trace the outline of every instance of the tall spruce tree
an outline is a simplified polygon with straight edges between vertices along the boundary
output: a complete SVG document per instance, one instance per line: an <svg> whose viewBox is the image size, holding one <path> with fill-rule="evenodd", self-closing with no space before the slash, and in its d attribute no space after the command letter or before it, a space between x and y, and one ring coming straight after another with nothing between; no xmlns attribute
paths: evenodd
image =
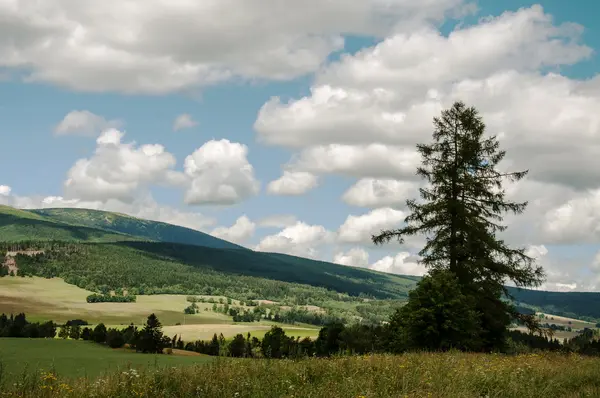
<svg viewBox="0 0 600 398"><path fill-rule="evenodd" d="M442 111L441 117L434 118L433 143L416 145L423 162L416 173L427 181L426 187L420 189L421 201L407 200L407 206L410 212L405 221L406 225L401 229L383 231L372 239L376 245L395 239L402 243L407 235L425 235L426 243L420 254L422 263L430 270L447 270L455 275L464 294L475 297L483 331L481 338L486 349L498 348L504 341L507 328L513 317L518 317L531 328L541 331L533 318L518 313L501 298L510 294L503 284L510 280L520 287L540 286L544 278L543 270L528 256L523 248L512 248L495 235L507 228L502 223L504 213L521 214L528 202L518 203L506 200L503 184L506 180L514 182L523 178L528 171L512 172L500 172L496 168L505 156L505 151L499 149L499 142L495 136L485 137L485 126L476 109L457 101L450 109Z"/></svg>

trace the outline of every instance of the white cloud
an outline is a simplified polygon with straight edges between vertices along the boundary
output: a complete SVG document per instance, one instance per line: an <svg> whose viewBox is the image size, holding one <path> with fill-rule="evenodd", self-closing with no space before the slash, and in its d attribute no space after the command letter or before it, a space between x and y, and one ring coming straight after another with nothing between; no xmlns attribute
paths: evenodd
<svg viewBox="0 0 600 398"><path fill-rule="evenodd" d="M119 128L122 124L122 122L118 120L108 120L103 117L86 110L73 110L66 115L60 123L54 129L56 135L69 135L98 136L103 131L112 128Z"/></svg>
<svg viewBox="0 0 600 398"><path fill-rule="evenodd" d="M249 238L253 236L255 230L256 224L250 220L247 216L243 215L237 219L235 223L230 227L219 227L215 229L211 232L211 235L225 240L233 243L242 244L246 242Z"/></svg>
<svg viewBox="0 0 600 398"><path fill-rule="evenodd" d="M542 67L572 64L591 55L591 48L577 44L582 28L573 24L553 25L551 19L539 5L513 12L506 12L500 17L484 19L481 23L456 30L446 37L431 27L403 32L388 37L374 47L362 50L354 55L343 55L341 60L326 67L319 73L309 96L283 104L276 96L262 107L255 125L261 139L268 143L293 147L334 144L365 144L373 141L397 145L412 144L431 131L431 117L439 115L440 107L439 100L444 98L444 92L456 82L484 79L501 71L513 70L523 72L532 72Z"/></svg>
<svg viewBox="0 0 600 398"><path fill-rule="evenodd" d="M267 236L261 240L259 244L255 247L255 250L266 252L275 252L311 258L316 258L319 253L318 249L324 245L332 242L334 237L333 233L322 226L318 225L309 225L298 221L295 225L287 227L276 234Z"/></svg>
<svg viewBox="0 0 600 398"><path fill-rule="evenodd" d="M361 248L358 247L350 249L347 253L342 252L336 253L334 257L333 262L339 264L348 266L363 267L368 267L369 263L369 255L367 251Z"/></svg>
<svg viewBox="0 0 600 398"><path fill-rule="evenodd" d="M409 181L401 181L390 179L383 179L363 178L358 181L343 194L342 200L350 205L362 207L375 208L388 206L392 206L396 208L404 207L406 200L416 198L418 194L416 183Z"/></svg>
<svg viewBox="0 0 600 398"><path fill-rule="evenodd" d="M543 222L541 229L544 237L548 242L560 244L579 243L600 243L600 189L597 189L576 195L567 201L550 210L544 215Z"/></svg>
<svg viewBox="0 0 600 398"><path fill-rule="evenodd" d="M186 158L184 166L186 175L191 179L191 183L185 194L185 203L194 205L205 204L233 205L259 193L260 183L255 179L253 167L247 160L248 149L244 144L230 142L229 140L224 139L219 141L213 140L209 141Z"/></svg>
<svg viewBox="0 0 600 398"><path fill-rule="evenodd" d="M315 188L318 184L318 177L308 172L294 172L284 171L282 177L269 183L267 189L267 193L275 195L288 195L292 196L297 195L301 195Z"/></svg>
<svg viewBox="0 0 600 398"><path fill-rule="evenodd" d="M282 2L278 0L252 1L223 0L219 1L157 0L146 2L107 0L92 7L87 3L64 0L48 0L41 3L34 0L24 0L19 2L1 1L0 67L24 68L27 81L51 83L74 89L90 91L116 91L128 93L162 93L219 82L237 77L247 78L288 79L317 70L331 53L343 47L342 34L382 37L392 31L413 30L428 23L441 21L448 13L459 14L468 9L462 0L434 0L415 2L400 0L372 0L350 3L345 0L322 1L310 0L298 3Z"/></svg>
<svg viewBox="0 0 600 398"><path fill-rule="evenodd" d="M68 172L68 177L64 184L66 197L89 201L106 201L110 199L115 199L125 202L133 201L136 195L150 183L159 183L171 185L183 182L183 177L172 170L176 162L175 156L165 151L163 145L155 144L136 147L135 143L126 143L120 142L125 134L115 129L110 129L103 132L97 140L97 149L92 157L78 160Z"/></svg>
<svg viewBox="0 0 600 398"><path fill-rule="evenodd" d="M363 243L367 244L371 243L372 235L376 235L385 229L395 229L400 227L406 216L404 212L388 208L381 208L373 210L366 214L359 216L350 215L340 227L338 231L338 241L346 243Z"/></svg>
<svg viewBox="0 0 600 398"><path fill-rule="evenodd" d="M259 220L258 223L259 227L283 228L291 226L297 223L297 218L293 215L289 214L287 215L273 215L265 217Z"/></svg>
<svg viewBox="0 0 600 398"><path fill-rule="evenodd" d="M294 171L307 171L313 173L334 173L358 177L389 178L414 178L416 168L420 163L421 158L414 148L404 148L375 143L364 146L344 145L334 144L309 148L301 152L300 156L293 159L286 167Z"/></svg>
<svg viewBox="0 0 600 398"><path fill-rule="evenodd" d="M187 114L181 114L176 117L173 123L173 131L177 131L194 127L199 124L194 120L191 115Z"/></svg>
<svg viewBox="0 0 600 398"><path fill-rule="evenodd" d="M10 195L12 190L10 186L4 185L0 185L0 196L8 196Z"/></svg>
<svg viewBox="0 0 600 398"><path fill-rule="evenodd" d="M418 262L418 257L407 252L399 252L395 257L387 256L381 259L368 268L378 271L397 274L423 276L427 271L426 267Z"/></svg>

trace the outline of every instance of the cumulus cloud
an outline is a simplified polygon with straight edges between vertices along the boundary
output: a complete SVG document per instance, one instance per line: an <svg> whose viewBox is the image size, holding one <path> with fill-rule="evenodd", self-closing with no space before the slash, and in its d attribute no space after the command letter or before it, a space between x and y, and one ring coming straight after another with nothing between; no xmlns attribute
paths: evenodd
<svg viewBox="0 0 600 398"><path fill-rule="evenodd" d="M576 195L567 201L548 211L543 218L542 231L546 240L551 243L561 244L580 243L600 243L600 188Z"/></svg>
<svg viewBox="0 0 600 398"><path fill-rule="evenodd" d="M9 186L5 185L0 185L0 196L5 196L5 197L10 195L12 190L13 189Z"/></svg>
<svg viewBox="0 0 600 398"><path fill-rule="evenodd" d="M331 53L342 48L344 44L342 34L349 34L382 37L393 31L412 30L432 22L439 22L448 14L460 14L471 9L461 0L432 0L414 3L403 0L371 0L359 2L310 0L298 3L283 3L279 0L249 1L224 0L206 2L154 0L143 4L130 0L125 1L107 0L100 5L64 0L48 0L41 3L31 0L17 2L0 2L2 34L0 41L0 67L23 68L26 81L47 82L74 89L90 91L116 91L128 93L164 93L201 85L211 84L238 77L249 79L289 79L317 70ZM183 36L194 40L181 40Z"/></svg>
<svg viewBox="0 0 600 398"><path fill-rule="evenodd" d="M332 173L356 177L391 178L414 178L416 168L420 163L421 157L413 148L398 147L374 143L367 145L345 145L333 144L325 146L311 147L303 151L286 166L289 170L300 171L307 171L313 173Z"/></svg>
<svg viewBox="0 0 600 398"><path fill-rule="evenodd" d="M268 216L263 218L258 221L258 225L261 227L274 228L283 228L291 226L297 223L297 218L293 215L289 214L287 215L274 215Z"/></svg>
<svg viewBox="0 0 600 398"><path fill-rule="evenodd" d="M404 212L388 208L382 208L373 210L366 214L358 216L349 215L338 231L338 241L346 243L363 243L367 244L371 243L371 236L379 233L384 229L394 229L400 227L406 216Z"/></svg>
<svg viewBox="0 0 600 398"><path fill-rule="evenodd" d="M420 276L424 275L427 271L426 267L418 262L419 260L418 256L413 255L408 252L400 252L395 257L387 256L374 263L370 268L377 271L405 275L413 275Z"/></svg>
<svg viewBox="0 0 600 398"><path fill-rule="evenodd" d="M103 117L86 110L73 110L66 115L58 125L54 129L56 135L80 135L93 137L98 135L103 131L112 128L119 128L122 124L122 122L118 120L108 120Z"/></svg>
<svg viewBox="0 0 600 398"><path fill-rule="evenodd" d="M185 114L185 113L176 117L173 123L173 131L177 131L194 127L199 124L194 120L190 114Z"/></svg>
<svg viewBox="0 0 600 398"><path fill-rule="evenodd" d="M333 241L334 237L334 233L319 225L311 225L301 222L297 223L284 229L276 234L267 236L261 240L259 244L254 249L258 251L282 253L311 258L316 258L319 253L319 248Z"/></svg>
<svg viewBox="0 0 600 398"><path fill-rule="evenodd" d="M106 201L110 199L115 199L125 202L131 202L139 192L149 184L154 183L171 185L183 182L183 177L179 174L172 170L176 162L175 157L158 144L148 144L137 147L135 143L122 143L124 133L114 129L110 129L103 132L97 140L97 149L92 157L78 160L68 172L68 177L64 184L65 196L70 199L78 199L86 201Z"/></svg>
<svg viewBox="0 0 600 398"><path fill-rule="evenodd" d="M184 197L185 203L195 205L205 204L230 205L238 203L259 193L260 185L254 175L254 168L247 160L248 148L244 145L223 139L218 141L214 140L209 141L186 158L184 164L185 174L191 179L191 183Z"/></svg>
<svg viewBox="0 0 600 398"><path fill-rule="evenodd" d="M414 198L418 195L416 183L411 181L402 181L390 179L383 179L363 178L358 181L343 194L342 200L350 205L361 207L376 208L388 206L399 207L404 207L406 200Z"/></svg>
<svg viewBox="0 0 600 398"><path fill-rule="evenodd" d="M246 215L242 215L244 216L239 217L231 227L219 227L214 229L211 233L211 235L225 240L231 242L239 244L243 244L250 238L253 236L255 230L256 224L249 219Z"/></svg>
<svg viewBox="0 0 600 398"><path fill-rule="evenodd" d="M368 267L369 263L369 255L367 251L361 248L357 247L353 248L346 252L340 252L335 254L333 261L335 263L348 266L363 267Z"/></svg>
<svg viewBox="0 0 600 398"><path fill-rule="evenodd" d="M269 183L267 189L267 193L275 195L285 195L292 196L301 195L313 189L318 185L318 177L308 172L294 172L284 171L282 177Z"/></svg>

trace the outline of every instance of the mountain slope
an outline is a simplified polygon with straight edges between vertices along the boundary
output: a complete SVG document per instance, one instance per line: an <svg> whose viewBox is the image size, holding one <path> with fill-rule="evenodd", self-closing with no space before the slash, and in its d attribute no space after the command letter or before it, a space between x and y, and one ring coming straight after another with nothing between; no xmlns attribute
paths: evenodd
<svg viewBox="0 0 600 398"><path fill-rule="evenodd" d="M46 241L50 240L73 241L108 242L134 240L140 239L123 233L107 231L85 226L78 226L61 223L30 211L17 209L10 207L0 205L0 241L7 242L30 241Z"/></svg>
<svg viewBox="0 0 600 398"><path fill-rule="evenodd" d="M177 243L209 247L220 249L248 249L202 232L187 228L156 221L143 220L122 214L95 210L62 208L48 209L31 210L32 213L43 216L48 219L72 225L85 226L143 238L147 240Z"/></svg>

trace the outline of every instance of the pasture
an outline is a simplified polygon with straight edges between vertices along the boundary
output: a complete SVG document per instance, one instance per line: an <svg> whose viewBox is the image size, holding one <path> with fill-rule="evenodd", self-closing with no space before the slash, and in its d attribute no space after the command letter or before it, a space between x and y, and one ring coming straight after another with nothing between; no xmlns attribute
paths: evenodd
<svg viewBox="0 0 600 398"><path fill-rule="evenodd" d="M177 335L187 342L202 339L209 339L216 333L222 333L227 339L239 333L245 334L249 332L260 339L274 324L282 327L288 335L304 337L314 337L318 335L319 328L309 325L299 325L289 326L270 322L234 323L230 317L210 311L212 303L196 303L202 312L192 315L185 315L182 310L190 305L186 295L138 295L136 303L87 303L85 299L91 292L66 283L60 278L47 279L35 277L30 278L6 277L0 279L0 313L25 313L30 322L51 320L60 324L72 319L84 319L92 325L103 323L109 327L121 328L132 323L138 326L144 325L148 315L154 312L164 326L163 332L170 337ZM217 300L222 297L213 297Z"/></svg>
<svg viewBox="0 0 600 398"><path fill-rule="evenodd" d="M286 360L254 360L219 358L199 366L164 367L158 371L115 371L100 377L79 380L56 378L52 375L32 377L30 383L22 383L18 378L3 391L6 396L19 396L24 398L62 396L107 398L112 397L209 397L267 398L292 397L335 398L362 397L366 398L409 397L413 398L430 397L475 398L486 397L505 398L522 397L527 398L555 396L567 398L600 396L600 360L595 358L555 354L534 354L514 356L449 352L432 354L423 353L345 357L329 359L314 358L296 361ZM184 358L171 357L178 362Z"/></svg>
<svg viewBox="0 0 600 398"><path fill-rule="evenodd" d="M90 342L56 339L1 338L0 343L0 362L2 366L2 377L12 380L17 379L30 372L38 373L42 371L51 372L65 378L70 379L81 377L96 378L107 372L133 368L140 369L151 369L169 366L186 366L205 363L213 358L206 356L140 354L124 349L113 349Z"/></svg>

